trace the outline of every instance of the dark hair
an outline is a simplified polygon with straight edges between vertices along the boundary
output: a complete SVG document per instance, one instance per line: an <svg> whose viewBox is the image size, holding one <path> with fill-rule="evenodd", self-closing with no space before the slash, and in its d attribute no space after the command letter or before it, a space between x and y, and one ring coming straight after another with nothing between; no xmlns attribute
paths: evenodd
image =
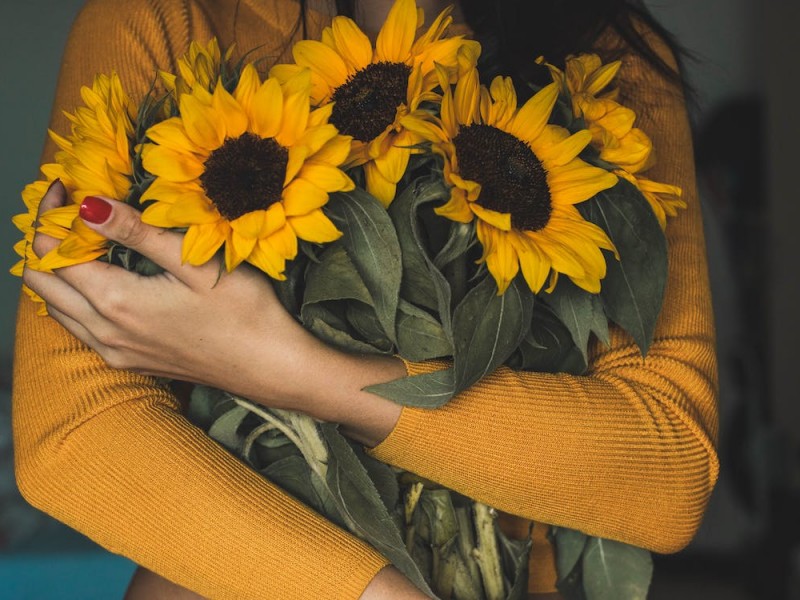
<svg viewBox="0 0 800 600"><path fill-rule="evenodd" d="M465 19L483 48L480 66L482 78L488 81L497 75L511 75L516 81L543 84L550 78L534 61L542 55L550 62L562 67L567 55L596 50L595 45L602 33L610 28L617 33L628 51L633 51L647 61L657 72L671 83L685 89L686 85L681 76L655 52L642 33L643 26L662 38L672 51L679 64L685 53L670 34L653 16L641 0L459 0ZM354 17L356 0L335 0L338 14ZM611 49L602 57L606 60L619 58Z"/></svg>

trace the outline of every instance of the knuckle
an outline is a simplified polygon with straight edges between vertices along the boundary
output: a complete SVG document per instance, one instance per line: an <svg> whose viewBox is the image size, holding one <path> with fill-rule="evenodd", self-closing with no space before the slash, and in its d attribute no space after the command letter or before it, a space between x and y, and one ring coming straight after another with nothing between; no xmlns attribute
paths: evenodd
<svg viewBox="0 0 800 600"><path fill-rule="evenodd" d="M122 290L118 288L112 288L105 290L102 299L98 301L99 310L100 314L113 321L117 322L121 320L128 311L128 295Z"/></svg>
<svg viewBox="0 0 800 600"><path fill-rule="evenodd" d="M137 215L127 212L117 225L117 240L129 247L137 247L144 243L148 234L148 230L141 221Z"/></svg>
<svg viewBox="0 0 800 600"><path fill-rule="evenodd" d="M116 349L108 348L103 350L100 355L106 365L114 369L125 370L130 368L130 367L124 353Z"/></svg>

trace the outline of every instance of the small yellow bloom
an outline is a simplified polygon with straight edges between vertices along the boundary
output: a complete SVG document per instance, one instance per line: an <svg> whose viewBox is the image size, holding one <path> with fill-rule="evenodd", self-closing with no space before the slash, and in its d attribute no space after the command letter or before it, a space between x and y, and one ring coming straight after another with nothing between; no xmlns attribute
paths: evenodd
<svg viewBox="0 0 800 600"><path fill-rule="evenodd" d="M577 156L591 142L591 134L585 130L570 135L567 130L548 123L558 95L558 86L548 85L519 108L511 79L497 77L488 89L479 85L477 70L473 68L460 75L454 91L446 85L440 119L405 117L403 124L432 143L433 150L444 158L445 179L452 187L449 202L436 210L438 214L466 224L477 219L477 236L483 247L483 257L502 294L520 270L532 291L540 292L549 276L551 288L561 272L588 292L597 293L606 271L606 261L600 249L615 251L614 245L603 230L582 218L575 205L616 184L617 176L581 161ZM476 59L462 52L461 59L468 64Z"/></svg>
<svg viewBox="0 0 800 600"><path fill-rule="evenodd" d="M205 46L195 41L191 42L188 52L178 60L178 74L160 70L159 75L167 90L177 102L182 94L190 93L195 86L199 86L211 92L222 73L222 65L229 60L235 47L232 46L222 55L217 38L213 37Z"/></svg>
<svg viewBox="0 0 800 600"><path fill-rule="evenodd" d="M151 141L142 148L144 168L157 177L142 197L142 202L153 201L143 212L143 221L157 226L187 228L183 244L183 260L196 265L206 263L224 244L226 268L230 271L245 260L277 279L284 279L285 261L296 257L298 239L319 243L331 242L342 235L322 211L331 192L353 190L354 184L340 168L350 152L350 138L339 134L329 122L330 106L312 111L309 99L311 79L308 69L298 73L282 85L273 77L262 83L253 65L246 66L232 95L218 82L210 92L199 85L180 97L180 115L152 126L146 134Z"/></svg>
<svg viewBox="0 0 800 600"><path fill-rule="evenodd" d="M87 195L100 195L115 198L125 198L129 191L132 168L130 140L133 134L132 104L116 74L96 76L91 87L82 87L81 92L83 105L67 116L71 124L71 133L65 137L51 131L50 135L59 148L55 155L55 162L41 166L45 178L26 187L22 194L28 212L14 218L14 222L25 234L25 244L18 244L18 250L24 250L25 267L44 271L94 260L106 253L107 240L87 227L78 216L79 205ZM32 252L30 245L33 235L33 225L41 199L49 186L58 177L67 189L70 201L67 205L40 215L38 230L61 241L60 245L39 260ZM23 263L17 263L11 272L21 274Z"/></svg>
<svg viewBox="0 0 800 600"><path fill-rule="evenodd" d="M387 207L393 200L398 182L405 172L413 146L421 141L417 135L403 127L402 120L406 115L416 114L422 101L439 101L433 90L438 84L437 66L451 71L455 68L457 52L464 44L478 46L459 37L443 38L452 20L450 8L439 14L427 31L417 38L416 33L423 21L422 11L416 7L416 0L396 0L373 46L368 38L351 19L339 15L323 32L321 41L304 40L293 47L294 65L276 65L270 72L283 81L304 67L312 70L312 103L317 106L333 103L331 121L341 133L354 137L348 167L364 165L367 190Z"/></svg>
<svg viewBox="0 0 800 600"><path fill-rule="evenodd" d="M686 204L681 198L681 189L675 186L655 182L638 175L654 165L655 157L651 140L641 129L634 127L636 117L635 112L617 102L617 90L608 88L621 67L621 61L616 61L603 65L599 57L591 53L567 58L565 73L552 65L548 65L554 80L571 97L574 116L583 118L592 136L592 144L598 149L601 159L618 167L616 173L636 186L643 194L652 208L662 228L666 228L666 216L676 216L678 208L685 208Z"/></svg>

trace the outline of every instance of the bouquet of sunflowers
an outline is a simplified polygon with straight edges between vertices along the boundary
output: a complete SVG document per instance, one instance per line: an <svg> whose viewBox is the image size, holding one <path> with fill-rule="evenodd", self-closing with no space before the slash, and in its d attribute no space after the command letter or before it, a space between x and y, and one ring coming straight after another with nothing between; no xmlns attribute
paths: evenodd
<svg viewBox="0 0 800 600"><path fill-rule="evenodd" d="M83 198L95 194L122 199L139 208L145 223L184 231L183 261L200 266L220 254L226 270L247 262L271 277L283 305L313 334L344 351L394 354L411 361L446 359L448 368L373 387L371 391L406 405L436 408L501 365L520 369L581 374L587 367L590 336L607 341L609 320L628 330L644 353L651 341L666 279L665 221L684 205L678 188L641 176L652 163L652 143L635 125L635 113L619 103L611 84L620 66L589 54L568 59L564 71L548 64L554 81L520 104L512 80L498 76L487 88L478 81L479 43L445 35L452 18L446 10L419 36L420 15L413 0L397 0L374 46L351 19L336 16L319 41L301 41L293 47L294 64L275 65L263 79L253 63L233 62L214 40L203 46L194 42L175 73L160 73L160 84L136 107L115 75L98 75L71 117L71 132L66 137L50 132L60 149L55 163L42 166L43 177L22 192L29 212L14 219L26 237L16 247L23 259L14 267L48 270L95 259L107 260L147 274L156 266L84 226L77 212ZM375 460L329 425L295 413L262 407L219 390L197 386L192 397L189 418L271 480L377 548L422 589L443 599L525 599L529 544L502 535L492 508ZM637 598L645 596L652 568L646 551L558 528L553 533L563 594L578 598ZM38 230L61 240L60 247L40 259L29 250L39 200L56 177L69 189L72 203L39 216Z"/></svg>

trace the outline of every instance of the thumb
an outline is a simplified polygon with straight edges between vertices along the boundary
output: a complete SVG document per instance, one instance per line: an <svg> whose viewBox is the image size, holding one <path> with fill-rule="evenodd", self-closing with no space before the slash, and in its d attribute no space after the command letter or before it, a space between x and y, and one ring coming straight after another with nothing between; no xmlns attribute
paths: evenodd
<svg viewBox="0 0 800 600"><path fill-rule="evenodd" d="M81 204L79 214L85 225L108 239L115 241L142 254L189 285L195 284L201 268L183 265L181 261L183 235L172 231L141 222L141 212L125 203L97 196L87 196ZM207 282L208 277L202 277L203 282ZM217 268L212 266L215 273Z"/></svg>
<svg viewBox="0 0 800 600"><path fill-rule="evenodd" d="M142 223L139 212L125 203L98 196L87 196L80 205L79 215L88 227L108 238L145 255L152 241L154 230L164 231Z"/></svg>

